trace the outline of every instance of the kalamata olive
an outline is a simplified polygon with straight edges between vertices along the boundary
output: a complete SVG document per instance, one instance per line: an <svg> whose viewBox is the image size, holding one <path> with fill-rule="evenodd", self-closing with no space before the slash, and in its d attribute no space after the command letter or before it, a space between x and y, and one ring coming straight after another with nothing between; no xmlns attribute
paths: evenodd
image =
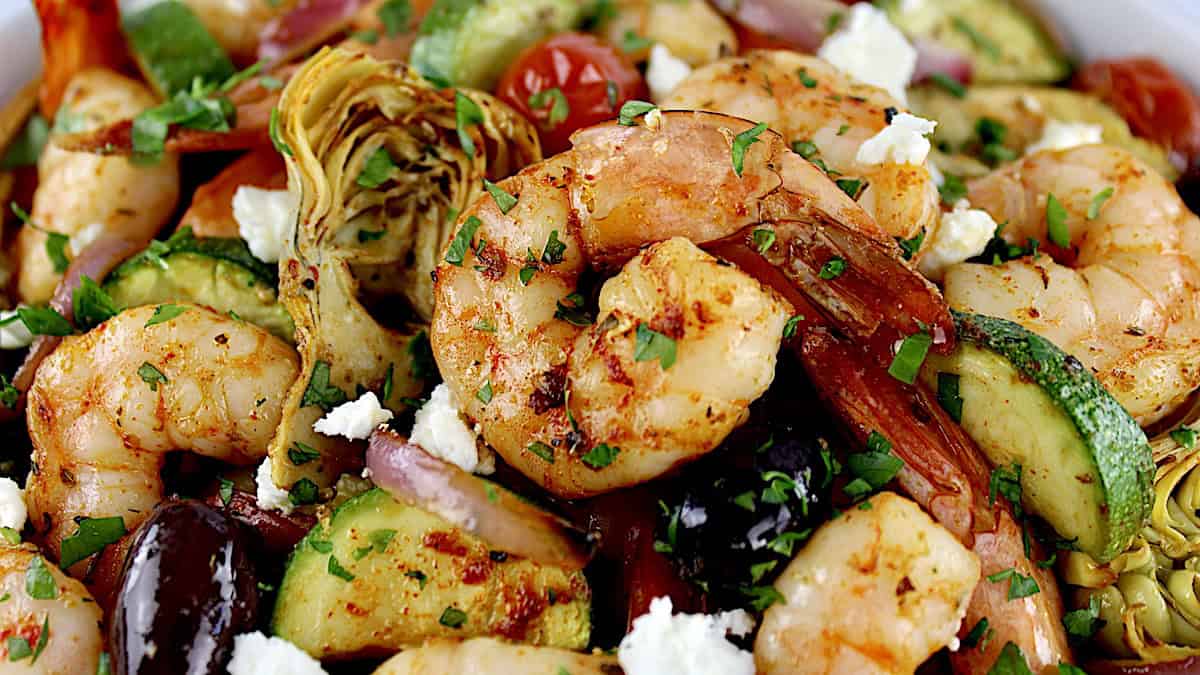
<svg viewBox="0 0 1200 675"><path fill-rule="evenodd" d="M237 634L255 630L259 613L256 577L247 538L239 524L212 508L195 500L161 504L136 534L125 563L111 624L110 637L114 670L118 675L202 675L224 673Z"/></svg>
<svg viewBox="0 0 1200 675"><path fill-rule="evenodd" d="M709 598L721 609L752 606L760 597L753 588L768 585L804 544L808 533L829 518L833 455L829 443L835 439L829 420L790 350L781 351L774 382L766 394L751 405L749 421L734 431L715 452L684 469L674 483L675 493L662 501L657 532L657 547L672 557L681 576L708 590Z"/></svg>

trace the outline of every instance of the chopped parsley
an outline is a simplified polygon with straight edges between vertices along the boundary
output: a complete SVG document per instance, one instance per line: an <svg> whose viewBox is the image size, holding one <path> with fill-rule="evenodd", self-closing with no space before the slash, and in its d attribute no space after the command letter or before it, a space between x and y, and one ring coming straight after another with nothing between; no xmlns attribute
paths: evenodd
<svg viewBox="0 0 1200 675"><path fill-rule="evenodd" d="M448 606L444 610L439 618L439 623L444 626L455 629L461 628L466 622L468 618L466 613L452 606Z"/></svg>
<svg viewBox="0 0 1200 675"><path fill-rule="evenodd" d="M832 280L838 278L846 271L847 263L843 258L835 256L826 262L819 271L819 278L826 280Z"/></svg>
<svg viewBox="0 0 1200 675"><path fill-rule="evenodd" d="M923 244L926 235L926 231L923 227L918 234L909 239L904 239L897 237L896 241L901 250L902 257L906 260L912 260Z"/></svg>
<svg viewBox="0 0 1200 675"><path fill-rule="evenodd" d="M493 389L490 380L487 380L482 387L478 389L475 395L477 399L485 405L489 404L493 397Z"/></svg>
<svg viewBox="0 0 1200 675"><path fill-rule="evenodd" d="M72 293L73 312L75 324L82 330L88 330L116 315L121 310L113 299L93 280L84 274L79 285Z"/></svg>
<svg viewBox="0 0 1200 675"><path fill-rule="evenodd" d="M552 230L549 236L541 257L542 262L549 265L556 265L563 261L567 245L558 238L558 230Z"/></svg>
<svg viewBox="0 0 1200 675"><path fill-rule="evenodd" d="M585 300L581 293L575 292L570 294L556 304L555 318L580 327L591 325L595 321L585 307Z"/></svg>
<svg viewBox="0 0 1200 675"><path fill-rule="evenodd" d="M8 661L13 662L22 660L32 655L32 649L28 642L25 638L16 636L9 636L6 640L6 645L8 653Z"/></svg>
<svg viewBox="0 0 1200 675"><path fill-rule="evenodd" d="M417 570L409 570L404 573L404 577L412 578L418 581L419 589L423 590L428 580L427 575L421 571Z"/></svg>
<svg viewBox="0 0 1200 675"><path fill-rule="evenodd" d="M411 372L414 377L428 380L437 376L438 372L432 352L431 344L426 331L420 330L410 341L406 349L411 359Z"/></svg>
<svg viewBox="0 0 1200 675"><path fill-rule="evenodd" d="M765 254L771 247L775 243L777 236L774 230L769 228L760 228L753 231L752 236L755 247L760 254Z"/></svg>
<svg viewBox="0 0 1200 675"><path fill-rule="evenodd" d="M312 504L316 502L319 494L319 490L316 484L308 478L302 478L293 484L289 491L289 501L298 506L303 505Z"/></svg>
<svg viewBox="0 0 1200 675"><path fill-rule="evenodd" d="M0 539L6 544L13 546L19 545L21 542L21 536L18 531L10 527L2 526L0 529Z"/></svg>
<svg viewBox="0 0 1200 675"><path fill-rule="evenodd" d="M218 495L223 505L228 506L232 499L234 487L234 482L223 477L219 477L218 480Z"/></svg>
<svg viewBox="0 0 1200 675"><path fill-rule="evenodd" d="M533 454L547 462L553 464L555 461L554 451L552 447L539 441L536 441L529 444L526 449Z"/></svg>
<svg viewBox="0 0 1200 675"><path fill-rule="evenodd" d="M343 567L332 553L328 559L327 568L327 572L331 575L342 579L346 581L352 581L355 577L355 575Z"/></svg>
<svg viewBox="0 0 1200 675"><path fill-rule="evenodd" d="M981 158L990 165L995 165L1015 158L1015 153L1004 144L1008 131L1007 127L1000 121L987 117L980 117L976 123L975 130L982 147L980 154Z"/></svg>
<svg viewBox="0 0 1200 675"><path fill-rule="evenodd" d="M517 203L517 198L495 184L485 178L483 182L485 189L492 197L502 214L507 214Z"/></svg>
<svg viewBox="0 0 1200 675"><path fill-rule="evenodd" d="M939 404L947 413L954 422L960 423L962 419L963 403L960 393L960 375L953 373L937 372L937 399Z"/></svg>
<svg viewBox="0 0 1200 675"><path fill-rule="evenodd" d="M560 88L555 87L531 94L527 101L530 108L535 111L545 109L549 104L549 109L546 122L551 130L566 120L570 113L570 108L566 97Z"/></svg>
<svg viewBox="0 0 1200 675"><path fill-rule="evenodd" d="M648 102L637 100L629 100L623 104L619 112L618 119L619 124L625 126L635 126L637 118L657 109L657 106Z"/></svg>
<svg viewBox="0 0 1200 675"><path fill-rule="evenodd" d="M1089 599L1089 603L1087 607L1069 612L1063 616L1062 621L1069 637L1082 642L1090 639L1105 622L1099 618L1100 614L1100 604L1098 595L1092 595Z"/></svg>
<svg viewBox="0 0 1200 675"><path fill-rule="evenodd" d="M116 543L128 533L122 516L101 518L83 518L78 521L76 533L62 539L60 564L63 570L99 552L109 545Z"/></svg>
<svg viewBox="0 0 1200 675"><path fill-rule="evenodd" d="M152 392L157 392L159 384L164 384L169 382L168 378L157 368L149 362L145 362L138 368L137 373L141 378L149 387Z"/></svg>
<svg viewBox="0 0 1200 675"><path fill-rule="evenodd" d="M314 365L309 383L302 396L301 407L318 406L327 412L349 400L346 392L330 383L330 366L328 362L318 360Z"/></svg>
<svg viewBox="0 0 1200 675"><path fill-rule="evenodd" d="M472 215L467 218L448 247L444 260L448 263L457 266L462 266L467 251L471 249L471 244L476 232L482 223L478 218Z"/></svg>
<svg viewBox="0 0 1200 675"><path fill-rule="evenodd" d="M270 115L268 130L270 139L275 150L283 155L289 156L293 156L293 151L281 138L279 129L280 119L280 112L278 108L273 108Z"/></svg>
<svg viewBox="0 0 1200 675"><path fill-rule="evenodd" d="M810 159L818 154L819 150L814 142L807 140L800 140L796 141L793 141L791 145L792 151L806 159Z"/></svg>
<svg viewBox="0 0 1200 675"><path fill-rule="evenodd" d="M475 143L469 132L470 127L481 124L485 121L482 110L476 103L460 91L455 91L455 107L456 129L460 146L467 155L473 158L476 154L476 148Z"/></svg>
<svg viewBox="0 0 1200 675"><path fill-rule="evenodd" d="M800 68L797 72L798 78L803 86L807 88L814 88L818 85L818 81L810 76L805 68Z"/></svg>
<svg viewBox="0 0 1200 675"><path fill-rule="evenodd" d="M835 184L852 199L857 199L868 183L861 179L843 178L835 180ZM921 236L923 237L923 231Z"/></svg>
<svg viewBox="0 0 1200 675"><path fill-rule="evenodd" d="M776 589L772 586L755 586L742 588L741 592L750 599L750 605L755 611L760 612L764 611L775 603L787 603L786 598Z"/></svg>
<svg viewBox="0 0 1200 675"><path fill-rule="evenodd" d="M639 323L636 329L634 356L636 362L648 361L658 359L663 370L669 369L676 362L676 342L669 337L652 329L646 323Z"/></svg>
<svg viewBox="0 0 1200 675"><path fill-rule="evenodd" d="M971 629L965 637L961 640L961 645L966 648L982 647L986 642L989 630L989 622L986 617L982 617Z"/></svg>
<svg viewBox="0 0 1200 675"><path fill-rule="evenodd" d="M314 448L296 440L291 448L288 449L287 454L290 461L297 466L303 465L318 459L321 453Z"/></svg>
<svg viewBox="0 0 1200 675"><path fill-rule="evenodd" d="M602 443L594 447L581 457L582 462L593 469L601 469L610 465L616 458L620 452L620 448Z"/></svg>
<svg viewBox="0 0 1200 675"><path fill-rule="evenodd" d="M807 540L811 534L811 530L807 529L799 532L785 532L772 539L767 545L770 550L783 556L790 558L793 554L795 544Z"/></svg>
<svg viewBox="0 0 1200 675"><path fill-rule="evenodd" d="M966 97L966 87L960 82L952 76L943 72L935 72L929 75L929 80L954 97L960 99Z"/></svg>
<svg viewBox="0 0 1200 675"><path fill-rule="evenodd" d="M1045 212L1047 225L1048 237L1052 243L1062 248L1070 248L1070 235L1066 220L1068 215L1065 208L1053 193L1048 193Z"/></svg>
<svg viewBox="0 0 1200 675"><path fill-rule="evenodd" d="M364 163L363 168L355 181L358 186L368 189L375 189L388 180L392 172L397 166L386 148L382 145L370 154Z"/></svg>
<svg viewBox="0 0 1200 675"><path fill-rule="evenodd" d="M74 330L70 322L55 310L48 307L17 307L17 316L30 332L36 335L65 336L73 334Z"/></svg>
<svg viewBox="0 0 1200 675"><path fill-rule="evenodd" d="M35 166L49 138L50 132L50 126L46 119L37 113L33 113L25 124L19 136L10 143L0 162L0 170L8 170L24 166ZM60 111L65 110L67 106L60 106Z"/></svg>
<svg viewBox="0 0 1200 675"><path fill-rule="evenodd" d="M1019 646L1012 642L1008 642L1003 647L992 667L988 671L987 675L1033 675L1022 651Z"/></svg>
<svg viewBox="0 0 1200 675"><path fill-rule="evenodd" d="M634 30L630 29L625 31L619 44L620 49L627 53L632 53L648 49L653 45L653 41L638 34Z"/></svg>
<svg viewBox="0 0 1200 675"><path fill-rule="evenodd" d="M1094 195L1089 204L1086 216L1088 220L1095 220L1099 215L1104 205L1114 193L1114 187L1107 187Z"/></svg>
<svg viewBox="0 0 1200 675"><path fill-rule="evenodd" d="M172 125L192 129L225 133L230 130L230 122L236 114L234 106L227 98L210 96L218 91L218 86L203 83L197 78L189 90L179 90L166 102L144 111L134 118L131 129L131 141L134 157L143 161L155 161L162 156L169 130Z"/></svg>
<svg viewBox="0 0 1200 675"><path fill-rule="evenodd" d="M802 315L795 315L786 320L783 330L782 337L785 339L790 339L796 335L799 323L806 318Z"/></svg>
<svg viewBox="0 0 1200 675"><path fill-rule="evenodd" d="M926 332L922 331L908 336L903 340L888 369L888 373L896 379L907 384L913 384L916 378L932 344L932 337Z"/></svg>
<svg viewBox="0 0 1200 675"><path fill-rule="evenodd" d="M1029 576L1022 575L1013 568L1009 568L985 577L989 582L997 583L1009 580L1007 599L1012 600L1028 597L1040 592L1036 580Z"/></svg>
<svg viewBox="0 0 1200 675"><path fill-rule="evenodd" d="M10 409L15 409L20 397L20 392L8 379L5 375L0 374L0 405Z"/></svg>
<svg viewBox="0 0 1200 675"><path fill-rule="evenodd" d="M377 15L384 27L385 33L389 38L394 37L407 30L412 14L411 0L387 0L378 8Z"/></svg>
<svg viewBox="0 0 1200 675"><path fill-rule="evenodd" d="M57 598L59 590L49 569L41 555L36 555L30 562L26 570L25 585L25 591L31 599L45 600ZM70 566L64 562L63 568Z"/></svg>
<svg viewBox="0 0 1200 675"><path fill-rule="evenodd" d="M748 511L752 512L756 511L755 495L753 491L747 491L738 495L732 500L734 504Z"/></svg>
<svg viewBox="0 0 1200 675"><path fill-rule="evenodd" d="M1179 445L1189 450L1195 448L1197 439L1197 432L1190 428L1183 426L1169 432L1169 437Z"/></svg>
<svg viewBox="0 0 1200 675"><path fill-rule="evenodd" d="M1021 482L1022 466L1018 463L1014 463L1008 466L999 466L992 470L989 482L989 505L994 505L997 494L1001 495L1012 504L1014 515L1018 520L1022 517L1022 493Z"/></svg>
<svg viewBox="0 0 1200 675"><path fill-rule="evenodd" d="M759 136L768 128L766 123L760 123L749 129L736 135L732 143L731 150L732 165L735 173L738 177L742 176L744 165L744 157L746 152L751 145L759 141Z"/></svg>
<svg viewBox="0 0 1200 675"><path fill-rule="evenodd" d="M381 239L385 236L387 232L386 228L378 230L370 230L360 229L357 233L357 239L360 244L364 244L372 241L376 241Z"/></svg>
<svg viewBox="0 0 1200 675"><path fill-rule="evenodd" d="M768 561L751 565L750 569L751 581L754 583L758 583L763 577L774 569L777 565L779 561L773 560Z"/></svg>
<svg viewBox="0 0 1200 675"><path fill-rule="evenodd" d="M959 201L966 198L968 191L965 183L960 176L953 174L945 173L943 184L938 188L940 197L943 204L953 207Z"/></svg>
<svg viewBox="0 0 1200 675"><path fill-rule="evenodd" d="M36 225L29 214L14 201L11 201L10 206L13 213L26 225L46 235L47 238L44 247L48 257L51 261L56 273L61 274L65 272L70 262L66 252L70 239L67 235L47 230Z"/></svg>
<svg viewBox="0 0 1200 675"><path fill-rule="evenodd" d="M156 307L152 315L145 324L145 327L149 327L170 321L187 311L188 307L169 304L164 304Z"/></svg>

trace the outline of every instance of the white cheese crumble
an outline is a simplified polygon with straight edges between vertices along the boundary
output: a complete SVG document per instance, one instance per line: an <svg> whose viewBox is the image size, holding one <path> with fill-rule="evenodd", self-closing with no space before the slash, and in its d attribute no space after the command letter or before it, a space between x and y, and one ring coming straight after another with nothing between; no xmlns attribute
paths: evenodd
<svg viewBox="0 0 1200 675"><path fill-rule="evenodd" d="M646 74L646 79L653 101L658 102L664 99L672 93L679 84L691 74L692 68L687 62L674 56L666 45L655 43L650 51Z"/></svg>
<svg viewBox="0 0 1200 675"><path fill-rule="evenodd" d="M287 241L293 234L299 206L298 199L287 190L268 190L246 185L238 187L232 201L233 216L239 227L239 236L245 240L253 255L265 262L278 262Z"/></svg>
<svg viewBox="0 0 1200 675"><path fill-rule="evenodd" d="M105 229L103 223L91 223L80 230L70 237L69 242L69 248L72 258L78 257L89 245L98 239Z"/></svg>
<svg viewBox="0 0 1200 675"><path fill-rule="evenodd" d="M860 146L855 159L858 163L866 165L876 165L888 163L920 165L924 163L931 149L931 144L926 136L932 134L938 123L907 113L900 112L894 115L889 125L867 140Z"/></svg>
<svg viewBox="0 0 1200 675"><path fill-rule="evenodd" d="M693 506L689 503L685 503L680 513L680 522L686 528L691 529L702 525L707 522L707 512L705 508Z"/></svg>
<svg viewBox="0 0 1200 675"><path fill-rule="evenodd" d="M961 263L983 252L995 232L997 225L989 213L980 209L972 209L967 199L961 199L955 205L953 211L943 214L939 228L928 248L923 254L919 262L919 269L928 278L939 281L944 277L946 269L952 265Z"/></svg>
<svg viewBox="0 0 1200 675"><path fill-rule="evenodd" d="M19 532L23 529L27 518L27 509L24 500L23 492L16 482L9 478L0 478L0 526L10 528Z"/></svg>
<svg viewBox="0 0 1200 675"><path fill-rule="evenodd" d="M726 640L727 632L740 636L747 635L754 627L754 621L743 609L711 615L699 614L672 614L672 603L669 597L659 597L651 600L649 612L634 620L632 631L623 638L618 648L618 659L626 675L754 675L755 671L753 654L738 647Z"/></svg>
<svg viewBox="0 0 1200 675"><path fill-rule="evenodd" d="M229 675L327 675L320 663L295 645L279 637L268 637L258 631L235 636L233 655L227 667Z"/></svg>
<svg viewBox="0 0 1200 675"><path fill-rule="evenodd" d="M275 485L272 476L271 461L268 456L259 467L256 474L256 489L257 505L264 510L278 510L285 514L290 514L294 507L290 499L289 492Z"/></svg>
<svg viewBox="0 0 1200 675"><path fill-rule="evenodd" d="M465 422L460 414L451 390L446 384L441 383L432 391L429 401L416 412L414 425L409 439L427 452L472 473L487 473L488 463L480 455L476 441L476 434Z"/></svg>
<svg viewBox="0 0 1200 675"><path fill-rule="evenodd" d="M381 405L374 392L366 392L358 399L338 406L314 423L313 428L317 432L327 436L343 436L352 440L360 440L367 439L375 429L393 418L393 413Z"/></svg>
<svg viewBox="0 0 1200 675"><path fill-rule="evenodd" d="M22 320L19 319L16 309L0 311L0 349L19 349L27 347L32 343L34 337Z"/></svg>
<svg viewBox="0 0 1200 675"><path fill-rule="evenodd" d="M897 27L890 22L885 12L868 3L857 3L849 10L839 29L825 40L817 52L818 56L852 77L885 90L901 103L906 102L906 89L915 70L917 59L917 52Z"/></svg>
<svg viewBox="0 0 1200 675"><path fill-rule="evenodd" d="M1041 139L1026 147L1024 154L1028 155L1043 150L1063 150L1082 145L1097 144L1102 142L1103 126L1099 125L1048 120L1043 127Z"/></svg>

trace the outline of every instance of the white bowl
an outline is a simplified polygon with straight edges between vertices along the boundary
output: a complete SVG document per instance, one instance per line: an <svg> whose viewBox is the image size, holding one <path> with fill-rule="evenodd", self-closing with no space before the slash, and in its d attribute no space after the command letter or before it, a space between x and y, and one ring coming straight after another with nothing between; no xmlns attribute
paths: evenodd
<svg viewBox="0 0 1200 675"><path fill-rule="evenodd" d="M1195 91L1200 92L1200 60L1194 55L1200 44L1200 0L1031 0L1031 4L1039 7L1063 35L1074 55L1082 61L1123 56L1150 55L1160 59L1189 82ZM22 86L40 72L39 26L30 0L0 0L0 44L6 44L5 57L0 66L0 101L6 101Z"/></svg>

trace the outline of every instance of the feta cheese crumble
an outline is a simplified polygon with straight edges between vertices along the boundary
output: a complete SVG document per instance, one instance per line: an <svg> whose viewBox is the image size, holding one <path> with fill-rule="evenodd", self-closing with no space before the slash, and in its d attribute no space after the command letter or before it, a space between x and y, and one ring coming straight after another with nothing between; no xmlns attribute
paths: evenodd
<svg viewBox="0 0 1200 675"><path fill-rule="evenodd" d="M233 655L227 667L229 675L327 675L319 662L293 644L279 637L268 637L258 631L235 636Z"/></svg>
<svg viewBox="0 0 1200 675"><path fill-rule="evenodd" d="M931 144L926 136L932 134L938 123L907 113L896 113L889 125L867 140L860 146L855 159L858 163L866 165L876 165L888 163L920 165L924 163L931 149Z"/></svg>
<svg viewBox="0 0 1200 675"><path fill-rule="evenodd" d="M275 485L272 476L271 461L268 456L259 467L256 474L256 491L257 503L260 508L267 510L278 510L285 514L290 514L294 508L288 492Z"/></svg>
<svg viewBox="0 0 1200 675"><path fill-rule="evenodd" d="M487 473L488 463L480 455L476 441L476 434L465 422L460 414L452 393L448 386L442 383L432 391L429 401L416 412L414 425L409 439L427 452L472 473Z"/></svg>
<svg viewBox="0 0 1200 675"><path fill-rule="evenodd" d="M1048 120L1043 127L1041 139L1026 147L1024 154L1028 155L1043 150L1063 150L1082 145L1097 144L1102 142L1103 125L1057 121L1059 120Z"/></svg>
<svg viewBox="0 0 1200 675"><path fill-rule="evenodd" d="M650 51L646 74L646 79L653 101L658 102L669 96L680 83L691 74L692 68L687 62L674 56L666 45L655 43Z"/></svg>
<svg viewBox="0 0 1200 675"><path fill-rule="evenodd" d="M73 258L77 257L92 243L98 239L105 229L103 223L91 223L80 230L70 237L69 242L69 250Z"/></svg>
<svg viewBox="0 0 1200 675"><path fill-rule="evenodd" d="M906 100L906 89L915 70L917 59L917 52L897 27L890 22L885 12L868 3L857 3L849 10L839 29L825 40L817 52L819 57L855 79L882 88L903 104Z"/></svg>
<svg viewBox="0 0 1200 675"><path fill-rule="evenodd" d="M0 349L19 349L27 347L32 343L34 337L23 322L18 317L16 310L5 310L0 312Z"/></svg>
<svg viewBox="0 0 1200 675"><path fill-rule="evenodd" d="M955 205L953 211L943 214L939 228L933 240L919 261L919 269L926 277L938 281L942 280L947 268L982 253L995 232L997 225L989 213L980 209L972 209L967 199L961 199Z"/></svg>
<svg viewBox="0 0 1200 675"><path fill-rule="evenodd" d="M299 206L298 199L287 190L268 190L246 185L238 187L232 201L233 216L239 227L239 236L245 240L253 255L266 263L277 262L286 243L293 233Z"/></svg>
<svg viewBox="0 0 1200 675"><path fill-rule="evenodd" d="M9 478L3 477L0 481L0 526L10 528L19 532L23 529L27 518L27 509L24 499L23 492L16 482Z"/></svg>
<svg viewBox="0 0 1200 675"><path fill-rule="evenodd" d="M747 635L754 627L753 619L742 609L713 615L697 614L672 614L672 603L669 597L659 597L651 600L649 612L634 620L632 631L623 638L618 648L618 659L626 675L754 675L755 671L753 654L738 647L726 640L726 633L742 636Z"/></svg>
<svg viewBox="0 0 1200 675"><path fill-rule="evenodd" d="M393 413L381 405L374 392L366 392L358 399L338 406L314 423L313 428L317 432L327 436L343 436L352 440L360 440L367 439L375 429L393 418Z"/></svg>

